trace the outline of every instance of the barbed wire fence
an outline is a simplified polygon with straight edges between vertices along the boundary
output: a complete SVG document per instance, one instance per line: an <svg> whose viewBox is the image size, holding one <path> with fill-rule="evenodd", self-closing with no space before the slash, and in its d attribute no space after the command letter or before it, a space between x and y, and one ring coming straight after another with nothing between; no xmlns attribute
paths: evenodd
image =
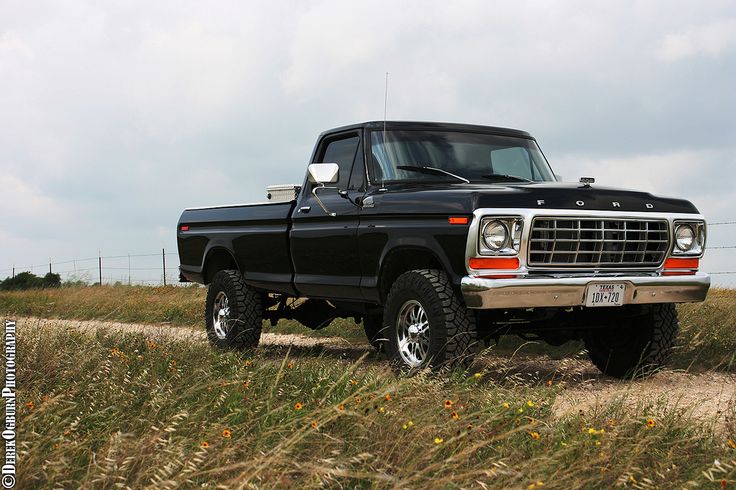
<svg viewBox="0 0 736 490"><path fill-rule="evenodd" d="M706 244L706 252L716 250L736 250L736 245L721 244L713 246L714 245ZM713 270L707 271L710 275L721 276L736 276L736 267L732 270ZM710 232L710 227L719 227L731 225L736 225L736 221L732 220L725 221L720 221L707 223ZM710 241L710 235L707 240Z"/></svg>
<svg viewBox="0 0 736 490"><path fill-rule="evenodd" d="M167 252L162 248L161 252L104 256L100 253L95 257L80 258L61 261L48 260L48 262L22 266L12 265L0 270L0 278L11 277L23 272L28 272L42 276L49 272L59 274L63 282L82 282L88 284L112 284L145 285L153 286L178 284L178 254L174 252ZM736 267L731 270L707 270L708 274L720 276L736 276ZM706 251L721 250L736 250L736 245L719 244L707 246ZM721 221L708 223L708 227L736 225L736 221Z"/></svg>
<svg viewBox="0 0 736 490"><path fill-rule="evenodd" d="M168 285L178 284L178 254L174 252L167 252L163 249L157 253L143 253L105 256L100 253L96 257L78 258L61 261L54 261L50 258L48 262L22 266L14 266L4 269L0 269L0 277L12 277L23 272L28 272L41 276L47 273L60 274L62 282L80 282L90 284Z"/></svg>

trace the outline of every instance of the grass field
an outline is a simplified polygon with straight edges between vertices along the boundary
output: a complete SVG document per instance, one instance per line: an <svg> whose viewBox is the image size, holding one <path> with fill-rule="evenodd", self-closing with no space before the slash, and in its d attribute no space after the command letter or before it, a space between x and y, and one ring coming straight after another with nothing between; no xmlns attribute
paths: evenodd
<svg viewBox="0 0 736 490"><path fill-rule="evenodd" d="M505 487L598 488L614 486L677 487L736 480L736 451L728 443L736 429L733 410L721 420L700 420L666 401L632 407L617 403L558 419L549 410L561 387L544 383L497 382L480 376L396 377L381 364L347 360L323 354L272 349L255 354L214 351L202 343L179 341L156 344L140 335L100 334L95 336L44 328L24 331L19 337L20 464L18 481L22 487L139 487L150 485L159 488L233 486L276 487L395 487L412 488Z"/></svg>
<svg viewBox="0 0 736 490"><path fill-rule="evenodd" d="M203 329L203 314L206 289L201 287L91 286L82 287L6 292L0 292L0 313L7 315L65 319L104 320L158 324L162 323ZM673 367L691 370L714 369L736 373L736 290L715 289L710 292L706 302L678 306L681 331L672 362ZM362 327L349 320L338 319L325 329L318 331L311 331L292 321L280 321L277 327L264 326L266 331L323 336L340 336L352 342L366 342ZM566 345L559 349L533 343L525 347L526 351L545 353L558 357L581 350L579 345ZM503 338L499 348L513 351L522 343L513 337Z"/></svg>
<svg viewBox="0 0 736 490"><path fill-rule="evenodd" d="M706 419L667 396L634 404L618 401L589 405L560 416L551 407L567 388L565 381L535 377L501 377L488 373L398 377L373 355L359 360L327 350L270 346L251 352L222 352L196 341L150 339L142 335L105 331L91 335L62 328L42 327L18 330L19 488L213 487L286 488L297 487L370 488L721 488L736 485L736 406ZM0 310L4 315L115 320L200 326L203 290L195 288L93 287L61 290L0 293ZM682 334L675 365L693 370L733 371L735 291L715 290L705 304L680 307ZM361 327L346 322L328 329L358 339ZM280 325L281 332L296 328L292 325Z"/></svg>

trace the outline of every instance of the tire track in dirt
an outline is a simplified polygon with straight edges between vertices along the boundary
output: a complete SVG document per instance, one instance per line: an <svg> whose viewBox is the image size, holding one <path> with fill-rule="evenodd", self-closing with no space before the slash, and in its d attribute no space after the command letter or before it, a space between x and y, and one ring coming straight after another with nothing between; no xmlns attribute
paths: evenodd
<svg viewBox="0 0 736 490"><path fill-rule="evenodd" d="M88 320L50 319L33 317L27 317L16 320L19 329L38 327L50 327L63 328L70 331L89 332L100 330L109 330L128 333L139 333L156 340L170 339L200 341L206 342L206 335L203 329L196 329L184 326L175 326L167 324L153 324L129 323L116 321ZM283 334L267 332L262 332L260 345L272 345L284 347L322 347L338 349L351 349L366 350L369 345L353 344L339 337L317 337L295 334Z"/></svg>
<svg viewBox="0 0 736 490"><path fill-rule="evenodd" d="M492 376L508 383L523 385L550 384L562 388L551 410L558 418L580 412L594 414L613 403L621 403L626 407L635 408L641 405L653 405L681 409L698 419L719 419L717 423L724 423L727 416L736 417L736 375L723 372L709 371L698 373L690 373L680 370L664 369L646 378L634 380L622 380L603 375L588 359L584 351L575 356L556 360L546 355L530 356L512 356L494 355L491 350L485 357L485 363Z"/></svg>

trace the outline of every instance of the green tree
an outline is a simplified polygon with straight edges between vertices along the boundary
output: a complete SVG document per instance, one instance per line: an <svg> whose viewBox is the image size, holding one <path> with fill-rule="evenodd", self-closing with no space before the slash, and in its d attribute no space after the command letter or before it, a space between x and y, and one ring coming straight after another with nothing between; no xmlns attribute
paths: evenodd
<svg viewBox="0 0 736 490"><path fill-rule="evenodd" d="M0 281L0 290L21 290L59 287L61 284L60 274L48 273L42 278L30 272L22 272L13 277Z"/></svg>

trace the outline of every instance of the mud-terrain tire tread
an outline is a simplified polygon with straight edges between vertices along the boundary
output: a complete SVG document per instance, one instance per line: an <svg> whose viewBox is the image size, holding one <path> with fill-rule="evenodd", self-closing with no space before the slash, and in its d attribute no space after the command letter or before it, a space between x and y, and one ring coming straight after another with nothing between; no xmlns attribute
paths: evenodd
<svg viewBox="0 0 736 490"><path fill-rule="evenodd" d="M250 287L246 284L242 275L238 270L221 270L215 274L209 286L206 300L205 315L206 330L209 341L214 345L221 348L242 349L254 348L258 346L262 330L263 310L263 303L261 294ZM227 296L231 313L230 318L233 323L225 339L219 339L215 333L212 321L212 310L215 298L219 291L224 291Z"/></svg>
<svg viewBox="0 0 736 490"><path fill-rule="evenodd" d="M601 331L591 331L584 339L591 361L604 373L615 377L624 378L648 376L668 363L671 356L673 347L679 330L677 312L674 304L658 304L650 306L649 311L632 320L627 332L631 335L629 345L622 348L614 349L602 342L600 337Z"/></svg>
<svg viewBox="0 0 736 490"><path fill-rule="evenodd" d="M453 289L450 280L444 271L432 269L419 269L407 272L398 277L392 286L387 298L383 324L387 325L390 339L388 343L393 344L395 336L394 316L401 305L396 305L397 298L407 290L420 292L417 298L425 309L430 320L430 346L431 364L433 368L448 367L468 367L479 350L477 338L477 328L474 314L468 310ZM432 325L432 317L442 319L441 325ZM401 362L396 353L392 352L392 358Z"/></svg>

